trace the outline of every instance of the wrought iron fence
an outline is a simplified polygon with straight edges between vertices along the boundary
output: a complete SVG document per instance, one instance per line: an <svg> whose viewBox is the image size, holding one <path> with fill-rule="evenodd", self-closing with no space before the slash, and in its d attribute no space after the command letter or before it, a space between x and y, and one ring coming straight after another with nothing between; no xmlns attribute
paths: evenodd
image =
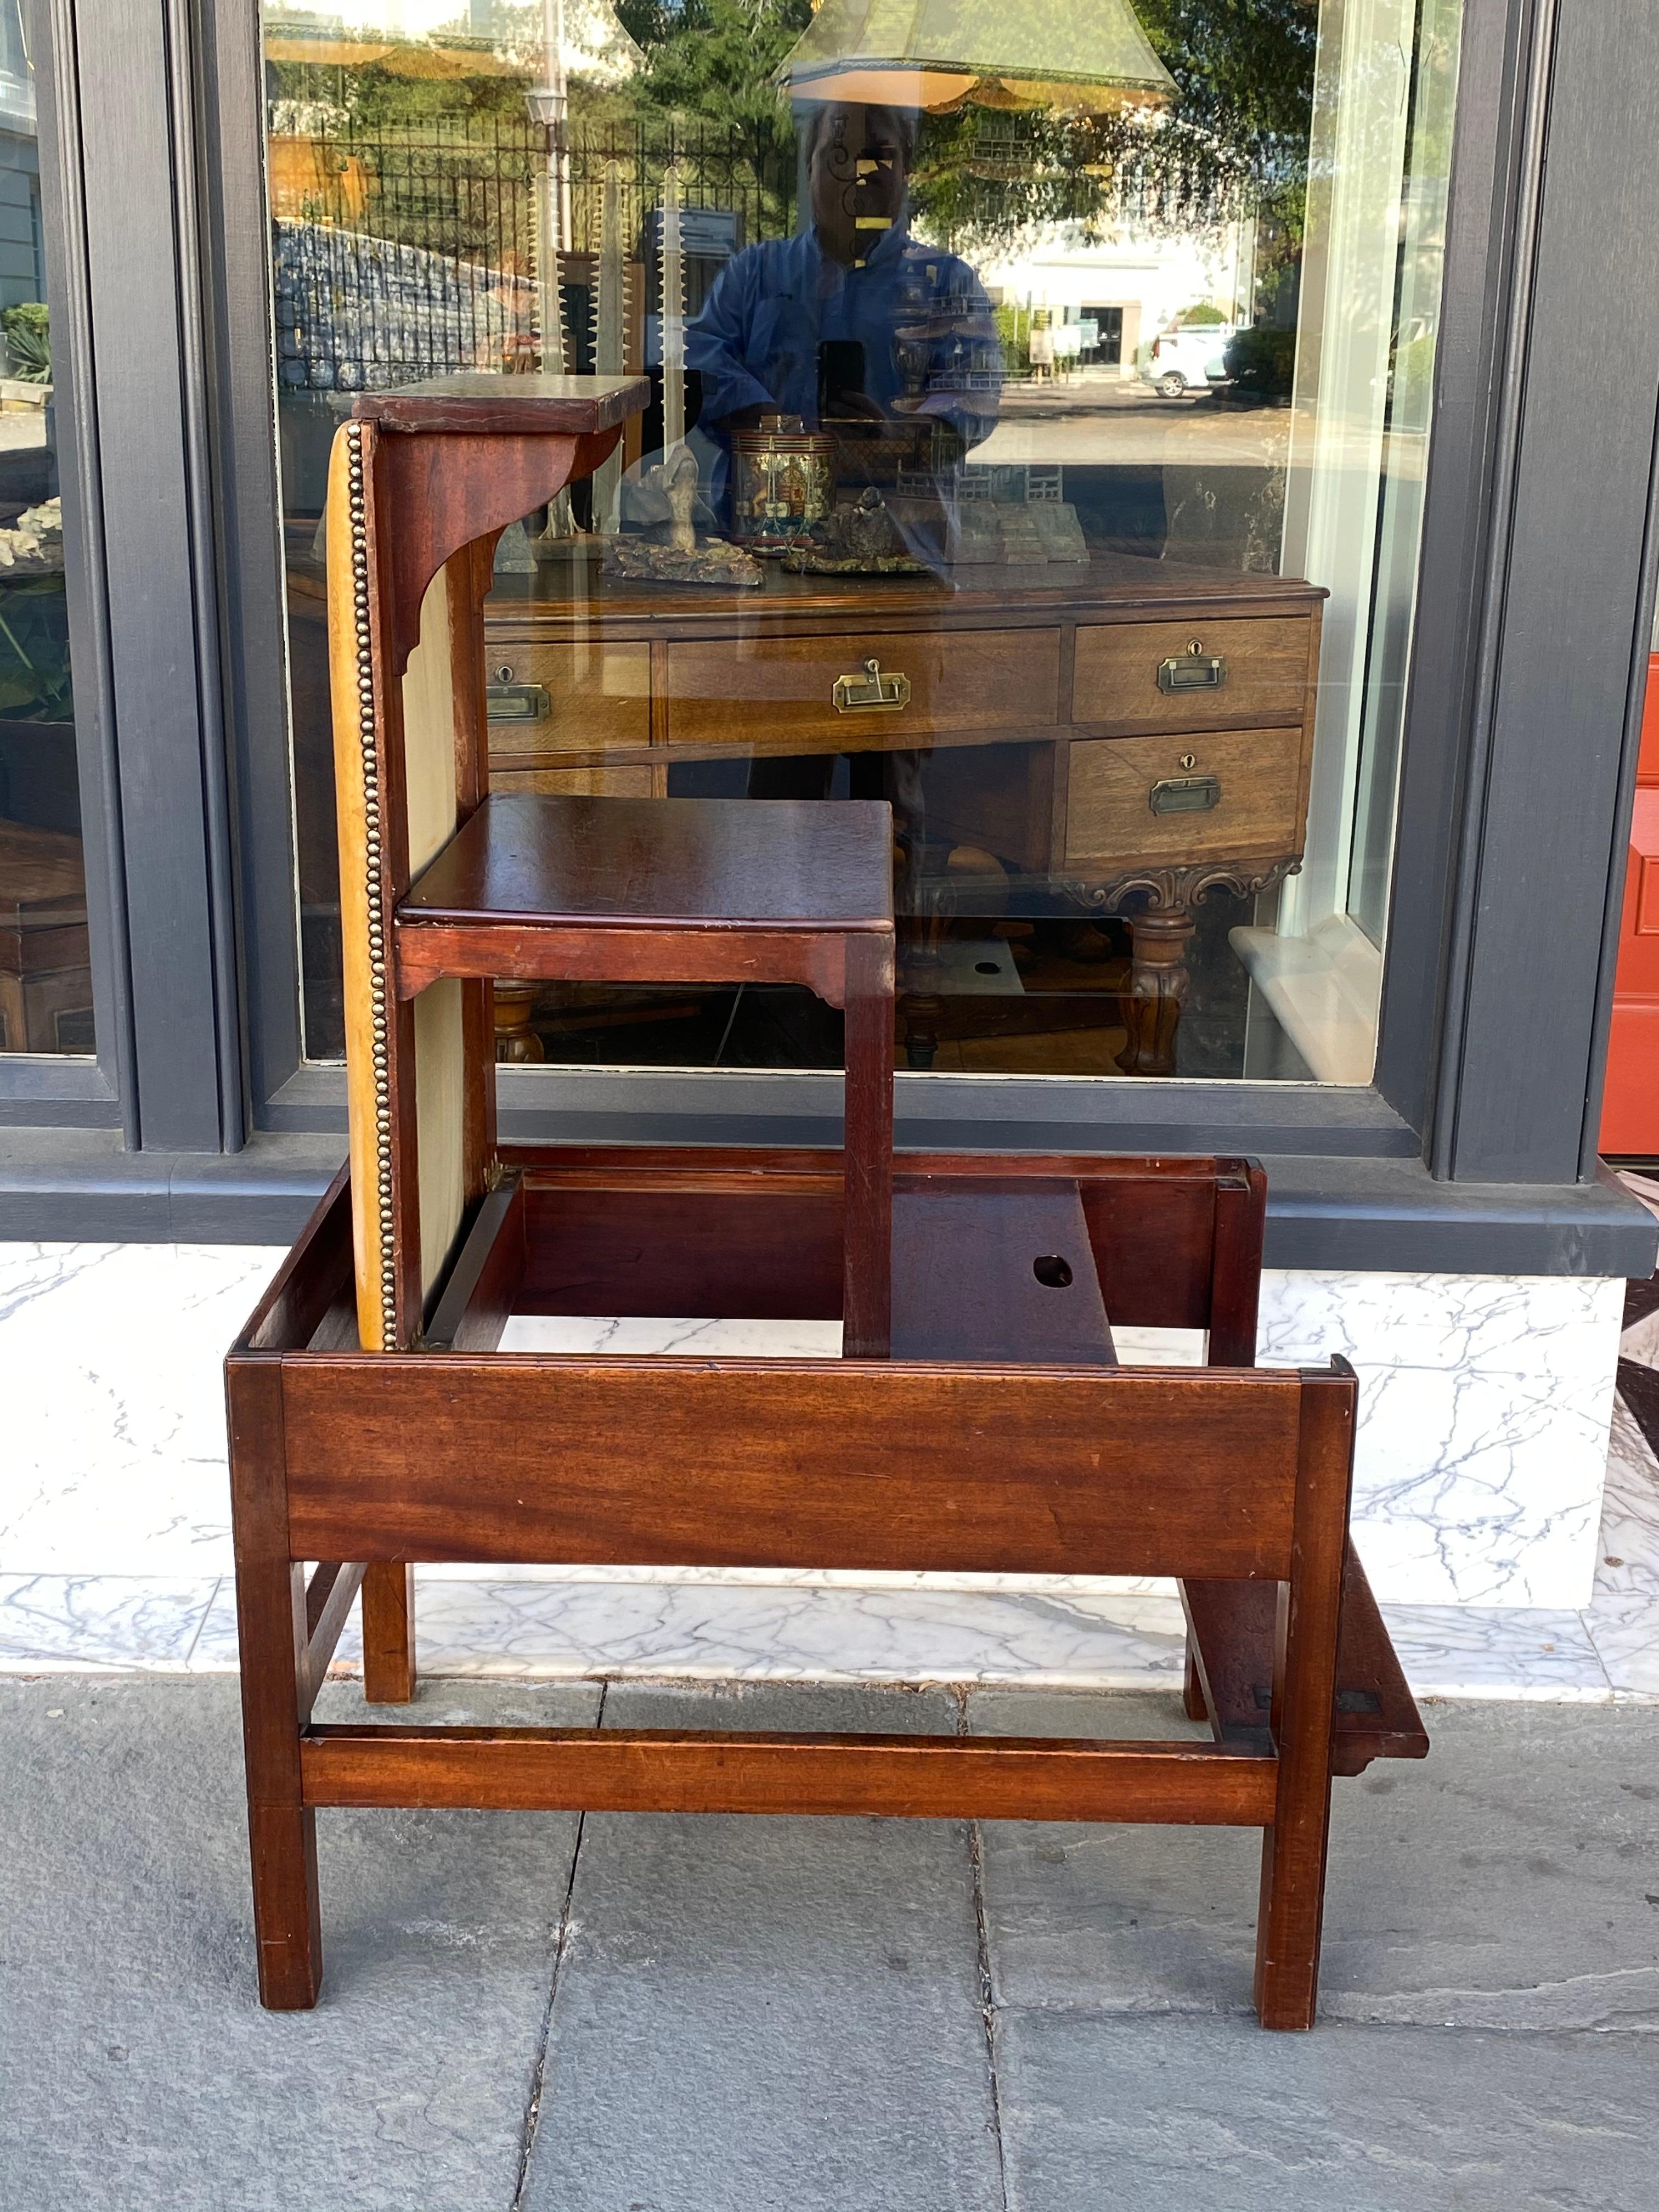
<svg viewBox="0 0 1659 2212"><path fill-rule="evenodd" d="M499 368L512 349L538 343L538 211L552 151L545 131L526 117L475 115L424 118L418 126L368 125L341 112L299 111L285 102L268 143L279 385L291 391L376 387L465 368ZM623 237L636 253L648 212L660 203L666 168L678 165L684 206L738 213L746 240L788 234L795 214L793 151L769 137L641 124L572 134L564 159L573 252L593 253L600 243L602 185L611 173L623 192Z"/></svg>

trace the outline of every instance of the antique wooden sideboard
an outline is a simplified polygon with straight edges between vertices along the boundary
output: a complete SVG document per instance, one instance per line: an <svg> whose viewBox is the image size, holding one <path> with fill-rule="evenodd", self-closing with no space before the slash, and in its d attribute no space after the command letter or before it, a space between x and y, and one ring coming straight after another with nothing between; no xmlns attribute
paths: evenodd
<svg viewBox="0 0 1659 2212"><path fill-rule="evenodd" d="M1217 886L1248 897L1299 865L1306 821L1322 590L1299 580L1200 570L1181 562L1095 553L1089 565L963 568L956 578L800 576L769 566L763 589L738 592L608 580L592 543L580 544L532 576L498 578L485 611L494 789L665 797L672 769L697 762L883 752L904 763L889 783L908 857L899 906L912 983L952 890L943 863L957 847L985 851L1017 875L1048 884L1080 913L1125 915L1133 934L1123 1073L1170 1073L1195 904Z"/></svg>

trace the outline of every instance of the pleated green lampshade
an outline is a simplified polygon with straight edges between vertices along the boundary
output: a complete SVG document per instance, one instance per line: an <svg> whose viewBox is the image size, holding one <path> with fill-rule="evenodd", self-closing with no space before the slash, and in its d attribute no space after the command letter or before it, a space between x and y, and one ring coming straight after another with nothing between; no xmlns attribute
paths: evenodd
<svg viewBox="0 0 1659 2212"><path fill-rule="evenodd" d="M939 112L971 104L1004 109L1041 107L1091 114L1168 103L1176 88L1127 0L826 0L776 73L796 100L835 100Z"/></svg>

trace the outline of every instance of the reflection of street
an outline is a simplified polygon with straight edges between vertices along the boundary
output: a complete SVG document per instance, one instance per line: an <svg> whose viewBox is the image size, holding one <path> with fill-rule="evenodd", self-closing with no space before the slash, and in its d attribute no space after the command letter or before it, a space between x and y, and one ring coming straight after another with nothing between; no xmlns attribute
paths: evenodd
<svg viewBox="0 0 1659 2212"><path fill-rule="evenodd" d="M970 457L977 463L1138 466L1209 465L1258 468L1283 466L1288 448L1291 415L1287 408L1248 407L1218 401L1211 395L1164 401L1142 384L1079 379L1071 385L1005 386L998 428Z"/></svg>
<svg viewBox="0 0 1659 2212"><path fill-rule="evenodd" d="M974 463L1147 467L1208 467L1283 468L1288 457L1292 415L1287 407L1243 405L1207 394L1164 401L1142 384L1081 380L1070 385L1005 386L997 428L970 456ZM1387 465L1394 476L1421 476L1425 440L1420 433L1396 434L1390 441ZM1355 426L1352 440L1354 464L1369 471L1373 465L1369 426ZM1323 425L1324 453L1331 461L1332 425Z"/></svg>

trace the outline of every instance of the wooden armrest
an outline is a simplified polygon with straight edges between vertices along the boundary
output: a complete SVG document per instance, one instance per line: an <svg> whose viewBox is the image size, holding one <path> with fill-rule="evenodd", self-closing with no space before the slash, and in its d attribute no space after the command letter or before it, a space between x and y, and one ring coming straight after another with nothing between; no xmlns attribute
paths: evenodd
<svg viewBox="0 0 1659 2212"><path fill-rule="evenodd" d="M1217 1741L1266 1747L1268 1736L1278 1583L1268 1582L1187 1581L1181 1585L1198 1676ZM1419 1759L1426 1756L1430 1742L1361 1564L1350 1541L1346 1550L1332 1759L1333 1774L1358 1776L1376 1758Z"/></svg>

